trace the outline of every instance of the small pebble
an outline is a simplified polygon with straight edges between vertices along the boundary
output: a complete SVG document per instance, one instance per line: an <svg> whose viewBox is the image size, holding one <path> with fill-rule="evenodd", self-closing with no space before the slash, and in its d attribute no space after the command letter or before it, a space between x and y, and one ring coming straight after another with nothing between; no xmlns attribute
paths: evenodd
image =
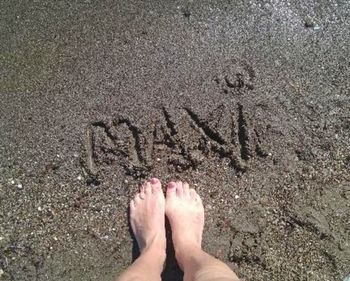
<svg viewBox="0 0 350 281"><path fill-rule="evenodd" d="M57 237L53 237L54 240L57 241L58 241L58 238Z"/></svg>
<svg viewBox="0 0 350 281"><path fill-rule="evenodd" d="M15 184L15 181L13 179L9 182L12 184Z"/></svg>
<svg viewBox="0 0 350 281"><path fill-rule="evenodd" d="M4 272L1 268L0 271L0 278L4 273Z"/></svg>
<svg viewBox="0 0 350 281"><path fill-rule="evenodd" d="M156 158L156 160L158 163L161 159L160 158Z"/></svg>
<svg viewBox="0 0 350 281"><path fill-rule="evenodd" d="M319 26L314 26L313 29L316 30L320 30L322 28Z"/></svg>
<svg viewBox="0 0 350 281"><path fill-rule="evenodd" d="M19 184L17 185L18 189L22 189L23 187L23 185L21 184Z"/></svg>
<svg viewBox="0 0 350 281"><path fill-rule="evenodd" d="M306 20L304 24L305 27L308 28L314 28L315 27L315 23L314 22L310 20Z"/></svg>
<svg viewBox="0 0 350 281"><path fill-rule="evenodd" d="M239 195L235 195L234 197L235 199L239 199L241 197Z"/></svg>
<svg viewBox="0 0 350 281"><path fill-rule="evenodd" d="M124 183L127 184L128 182L127 178L126 180L125 178Z"/></svg>
<svg viewBox="0 0 350 281"><path fill-rule="evenodd" d="M82 176L80 174L77 178L77 180L80 180L78 181L82 180Z"/></svg>
<svg viewBox="0 0 350 281"><path fill-rule="evenodd" d="M38 209L38 211L42 211L43 209L43 208L39 206Z"/></svg>

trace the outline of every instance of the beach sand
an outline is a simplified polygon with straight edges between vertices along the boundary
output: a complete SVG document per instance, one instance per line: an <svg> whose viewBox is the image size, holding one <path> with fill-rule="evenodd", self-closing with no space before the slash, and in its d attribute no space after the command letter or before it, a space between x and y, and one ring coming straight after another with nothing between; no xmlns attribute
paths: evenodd
<svg viewBox="0 0 350 281"><path fill-rule="evenodd" d="M0 280L110 280L130 264L135 253L135 245L130 234L127 209L129 201L142 181L151 176L158 177L164 184L173 179L187 180L199 193L205 205L206 221L203 249L226 262L245 280L342 280L350 271L350 144L350 4L342 1L101 1L1 1L0 9ZM169 246L169 258L164 275L165 280L179 281L183 277L175 263Z"/></svg>

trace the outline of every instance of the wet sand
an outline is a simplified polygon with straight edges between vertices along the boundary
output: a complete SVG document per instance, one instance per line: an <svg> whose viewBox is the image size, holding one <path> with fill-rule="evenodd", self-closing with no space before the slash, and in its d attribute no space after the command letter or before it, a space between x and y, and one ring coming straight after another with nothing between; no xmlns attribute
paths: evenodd
<svg viewBox="0 0 350 281"><path fill-rule="evenodd" d="M0 273L0 280L111 280L131 262L135 248L127 221L127 205L142 180L151 176L158 176L164 182L178 178L187 181L198 190L205 204L206 224L203 246L207 251L226 262L243 278L250 280L341 280L349 273L350 255L350 172L350 54L349 3L328 1L264 1L243 1L237 4L226 1L143 1L85 1L37 2L2 1L0 5ZM181 273L170 254L164 276L171 281L181 280Z"/></svg>

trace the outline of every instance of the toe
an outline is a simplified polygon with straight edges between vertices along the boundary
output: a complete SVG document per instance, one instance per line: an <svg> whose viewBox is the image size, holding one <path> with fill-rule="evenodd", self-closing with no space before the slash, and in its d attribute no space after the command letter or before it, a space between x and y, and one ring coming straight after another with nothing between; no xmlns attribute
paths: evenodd
<svg viewBox="0 0 350 281"><path fill-rule="evenodd" d="M146 196L147 194L151 194L152 192L152 187L150 182L148 180L144 185L145 192Z"/></svg>
<svg viewBox="0 0 350 281"><path fill-rule="evenodd" d="M192 199L196 201L197 202L201 203L202 201L198 193L192 188L190 188L189 192Z"/></svg>
<svg viewBox="0 0 350 281"><path fill-rule="evenodd" d="M184 184L183 182L183 192L184 196L189 197L190 195L190 190L189 185L186 181Z"/></svg>
<svg viewBox="0 0 350 281"><path fill-rule="evenodd" d="M161 187L161 181L160 183L159 179L155 178L154 178L150 179L150 180L152 191L152 193L156 193L161 192L162 188Z"/></svg>
<svg viewBox="0 0 350 281"><path fill-rule="evenodd" d="M196 202L197 202L201 204L202 204L202 200L198 193L197 192L195 198Z"/></svg>
<svg viewBox="0 0 350 281"><path fill-rule="evenodd" d="M176 192L177 196L182 197L184 194L183 183L181 181L177 181L179 182L176 182Z"/></svg>
<svg viewBox="0 0 350 281"><path fill-rule="evenodd" d="M130 202L130 209L132 212L135 208L135 202L136 201L132 200Z"/></svg>
<svg viewBox="0 0 350 281"><path fill-rule="evenodd" d="M177 186L175 182L169 182L167 186L167 198L169 198L175 195L176 195L176 186Z"/></svg>
<svg viewBox="0 0 350 281"><path fill-rule="evenodd" d="M144 193L145 191L146 182L145 182L143 183L142 183L139 189L141 190L139 191Z"/></svg>
<svg viewBox="0 0 350 281"><path fill-rule="evenodd" d="M144 193L137 193L134 198L133 200L134 202L135 208L144 198Z"/></svg>
<svg viewBox="0 0 350 281"><path fill-rule="evenodd" d="M196 199L197 197L197 192L192 188L189 190L190 194L190 195L192 199Z"/></svg>

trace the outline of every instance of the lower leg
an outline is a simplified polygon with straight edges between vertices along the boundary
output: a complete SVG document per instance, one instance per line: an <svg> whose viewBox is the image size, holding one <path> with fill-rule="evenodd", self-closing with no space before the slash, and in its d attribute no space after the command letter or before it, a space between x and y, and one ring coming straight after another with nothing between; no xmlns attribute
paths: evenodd
<svg viewBox="0 0 350 281"><path fill-rule="evenodd" d="M196 247L191 245L188 245L183 248L183 251L179 250L176 252L176 256L179 263L184 272L184 281L237 281L239 280L236 274L224 263L204 252L200 247Z"/></svg>
<svg viewBox="0 0 350 281"><path fill-rule="evenodd" d="M119 276L118 281L132 281L134 280L157 281L161 280L161 275L165 258L165 252L160 252L157 246L151 246L150 248L142 252L140 256L135 260L133 264L129 267Z"/></svg>
<svg viewBox="0 0 350 281"><path fill-rule="evenodd" d="M117 281L131 281L135 280L140 281L159 281L165 260L166 256L165 218L165 201L160 182L158 179L151 179L151 181L146 182L141 186L140 191L130 203L130 223L141 253L140 255L129 268L128 268L118 277Z"/></svg>
<svg viewBox="0 0 350 281"><path fill-rule="evenodd" d="M184 281L235 281L239 280L237 276L227 265L204 252L201 247L202 235L204 224L204 210L202 202L199 196L194 190L189 188L188 184L180 182L170 182L167 189L166 208L166 214L171 225L176 258L180 266L184 272Z"/></svg>

